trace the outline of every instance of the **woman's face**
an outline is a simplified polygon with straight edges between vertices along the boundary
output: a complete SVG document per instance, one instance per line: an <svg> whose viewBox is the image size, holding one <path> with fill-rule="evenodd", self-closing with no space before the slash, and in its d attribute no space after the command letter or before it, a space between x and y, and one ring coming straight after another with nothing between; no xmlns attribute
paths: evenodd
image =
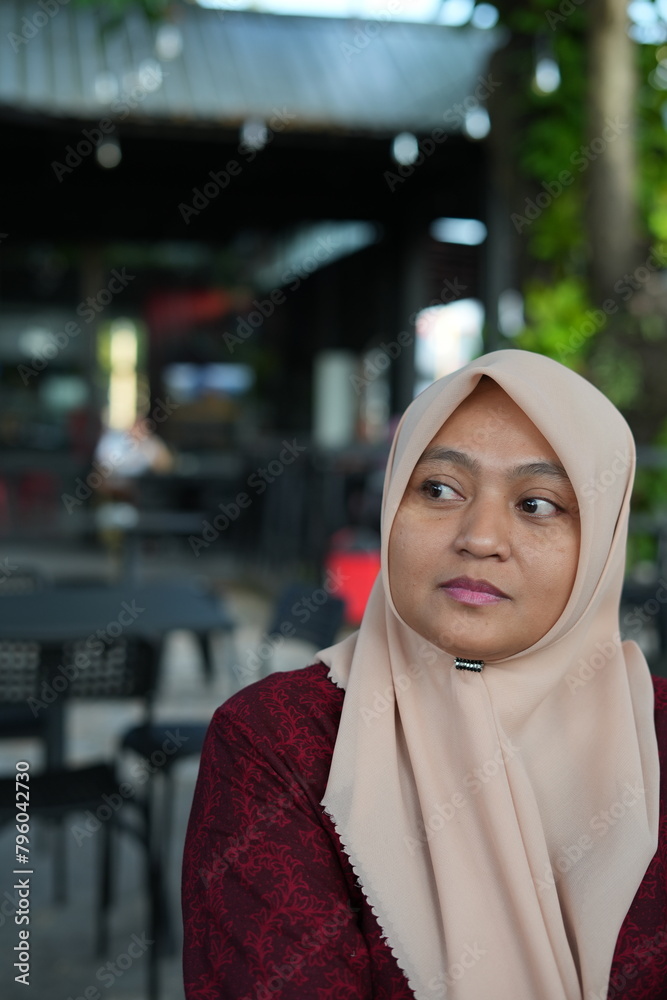
<svg viewBox="0 0 667 1000"><path fill-rule="evenodd" d="M417 463L394 520L389 543L389 578L394 604L403 621L431 642L452 655L488 661L506 658L529 647L545 635L560 616L571 593L578 563L580 528L576 495L556 453L522 410L493 382L484 379L443 425Z"/></svg>

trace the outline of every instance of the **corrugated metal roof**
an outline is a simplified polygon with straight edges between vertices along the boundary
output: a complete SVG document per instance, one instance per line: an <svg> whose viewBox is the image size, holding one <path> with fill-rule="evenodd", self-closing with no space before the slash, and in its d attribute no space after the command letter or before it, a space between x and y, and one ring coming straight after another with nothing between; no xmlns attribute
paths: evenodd
<svg viewBox="0 0 667 1000"><path fill-rule="evenodd" d="M212 124L236 126L249 119L269 121L279 108L287 111L288 128L300 130L351 130L384 134L403 129L424 132L439 126L454 132L461 123L454 114L444 121L444 113L475 93L490 55L503 39L499 32L382 20L355 20L217 11L188 5L177 7L174 23L180 33L183 48L173 59L160 58L159 24L149 23L142 13L132 10L116 28L105 30L99 9L60 5L59 0L2 0L0 7L0 104L23 112L92 121L108 116L141 122L164 121L189 126Z"/></svg>

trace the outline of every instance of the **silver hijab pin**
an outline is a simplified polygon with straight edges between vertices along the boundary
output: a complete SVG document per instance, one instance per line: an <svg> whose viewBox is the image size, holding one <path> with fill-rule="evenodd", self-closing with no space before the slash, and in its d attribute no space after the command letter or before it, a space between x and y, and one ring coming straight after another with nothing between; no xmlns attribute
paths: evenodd
<svg viewBox="0 0 667 1000"><path fill-rule="evenodd" d="M476 660L458 657L455 657L455 668L461 670L468 670L477 672L481 672L484 666L484 660Z"/></svg>

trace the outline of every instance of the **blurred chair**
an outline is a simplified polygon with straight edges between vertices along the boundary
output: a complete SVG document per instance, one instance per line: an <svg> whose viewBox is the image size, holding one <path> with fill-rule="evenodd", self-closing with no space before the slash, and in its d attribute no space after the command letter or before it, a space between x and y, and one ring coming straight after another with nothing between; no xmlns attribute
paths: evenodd
<svg viewBox="0 0 667 1000"><path fill-rule="evenodd" d="M52 516L57 509L60 500L59 479L55 474L45 470L35 470L21 473L18 484L17 509L22 519L39 518L43 516Z"/></svg>
<svg viewBox="0 0 667 1000"><path fill-rule="evenodd" d="M159 871L169 871L175 798L173 777L175 766L182 760L200 755L209 723L184 723L176 720L157 723L148 721L130 728L121 737L120 746L122 751L129 751L139 757L146 774L145 791L140 800L146 816L146 827L151 837L150 852L157 860L156 866ZM161 930L164 943L169 950L173 950L174 942L169 909L165 902L161 915Z"/></svg>
<svg viewBox="0 0 667 1000"><path fill-rule="evenodd" d="M27 702L34 685L40 662L40 651L37 643L8 644L0 642L0 738L7 739L24 738L38 740L46 747L49 743L47 728L48 722L45 716L40 717L31 710ZM11 595L32 593L42 588L44 581L39 572L23 569L16 569L9 572L0 579L0 597ZM12 697L5 697L5 692L15 692ZM25 691L25 696L20 696L19 691Z"/></svg>
<svg viewBox="0 0 667 1000"><path fill-rule="evenodd" d="M324 565L331 579L337 581L337 594L345 603L345 620L347 625L358 626L361 621L373 586L380 570L380 552L381 546L380 535L371 529L362 527L349 527L338 530L330 539L329 548L324 561Z"/></svg>
<svg viewBox="0 0 667 1000"><path fill-rule="evenodd" d="M126 731L121 738L121 749L138 755L145 763L149 779L146 783L145 806L150 819L149 824L157 839L152 850L160 856L160 864L165 870L169 864L173 823L174 794L173 779L175 766L182 760L200 755L209 723L184 723L174 719L158 723L149 720ZM267 636L268 640L276 636L295 638L309 643L317 650L333 643L343 622L344 602L321 589L294 583L285 589L277 602Z"/></svg>
<svg viewBox="0 0 667 1000"><path fill-rule="evenodd" d="M300 583L295 583L287 586L281 593L276 603L273 617L267 631L267 636L284 635L288 632L290 637L309 642L319 649L332 644L335 640L338 631L343 623L344 601L323 589Z"/></svg>
<svg viewBox="0 0 667 1000"><path fill-rule="evenodd" d="M346 603L341 598L334 596L324 588L315 588L311 585L300 583L293 583L284 588L281 592L276 603L273 615L265 634L265 641L259 649L268 646L268 654L262 657L264 674L270 673L273 665L273 655L278 644L277 640L283 641L292 639L311 644L313 653L334 643L343 624Z"/></svg>
<svg viewBox="0 0 667 1000"><path fill-rule="evenodd" d="M46 767L53 766L56 762L49 757L49 750L57 739L53 725L54 715L47 713L35 713L28 703L28 699L37 695L46 679L45 661L40 644L35 642L13 642L1 641L0 646L0 739L27 739L35 741L41 746Z"/></svg>
<svg viewBox="0 0 667 1000"><path fill-rule="evenodd" d="M150 911L150 932L155 944L149 956L149 1000L157 1000L157 954L162 935L163 894L159 855L152 850L151 817L139 796L119 794L124 784L113 761L103 761L76 768L67 766L63 734L64 709L69 699L139 698L143 702L146 718L150 718L153 694L156 688L158 655L153 645L141 639L120 637L101 649L91 648L87 639L55 643L0 641L0 707L26 708L36 719L44 712L37 735L43 743L46 768L30 774L30 821L40 817L53 823L58 840L54 865L54 884L58 901L64 900L66 883L66 861L65 818L71 814L90 811L99 819L101 857L96 939L97 953L102 953L108 940L108 919L112 896L112 832L121 828L138 840L144 853L147 894ZM0 779L0 825L16 821L15 776ZM134 807L136 822L126 822L126 806ZM111 815L99 816L102 807ZM3 730L2 739L10 735Z"/></svg>
<svg viewBox="0 0 667 1000"><path fill-rule="evenodd" d="M0 597L12 595L22 595L36 592L45 586L47 581L39 571L23 567L14 569L10 567L0 579ZM10 564L12 560L7 560Z"/></svg>
<svg viewBox="0 0 667 1000"><path fill-rule="evenodd" d="M11 491L10 480L3 477L0 480L0 531L10 530L13 521L12 514Z"/></svg>
<svg viewBox="0 0 667 1000"><path fill-rule="evenodd" d="M620 605L620 622L622 638L637 642L646 658L652 673L662 676L667 676L667 587L662 583L662 579L649 583L642 583L626 578L623 587Z"/></svg>

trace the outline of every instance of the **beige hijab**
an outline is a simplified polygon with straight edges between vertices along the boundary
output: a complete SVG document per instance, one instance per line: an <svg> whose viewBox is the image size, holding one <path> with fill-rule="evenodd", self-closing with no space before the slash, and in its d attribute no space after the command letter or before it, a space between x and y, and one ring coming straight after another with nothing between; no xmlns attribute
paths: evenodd
<svg viewBox="0 0 667 1000"><path fill-rule="evenodd" d="M346 695L324 802L382 930L418 1000L444 997L455 1000L604 1000L619 929L658 844L659 775L651 680L643 655L633 642L620 642L618 608L623 576L629 503L634 471L634 443L628 426L613 405L584 379L555 362L532 353L512 350L489 354L430 386L407 408L389 456L383 506L382 571L375 584L359 632L318 654ZM581 513L581 541L578 570L569 602L551 630L529 649L503 660L487 663L481 674L455 669L453 656L429 643L400 619L388 589L387 548L393 520L416 461L450 414L484 375L489 376L522 408L558 454L575 489Z"/></svg>

